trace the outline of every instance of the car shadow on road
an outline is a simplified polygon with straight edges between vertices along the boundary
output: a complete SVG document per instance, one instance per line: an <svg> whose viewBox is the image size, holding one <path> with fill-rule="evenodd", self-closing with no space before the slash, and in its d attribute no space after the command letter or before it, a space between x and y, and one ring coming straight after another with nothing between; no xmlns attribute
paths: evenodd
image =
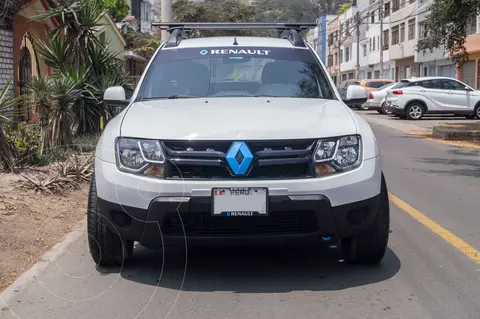
<svg viewBox="0 0 480 319"><path fill-rule="evenodd" d="M230 291L238 293L278 293L294 291L335 291L384 281L394 276L400 270L401 262L392 250L388 249L386 254L381 264L374 266L365 266L351 265L339 260L340 256L338 249L314 246L300 247L260 247L201 248L190 248L187 255L183 249L173 251L165 250L165 261L163 265L162 252L156 252L140 247L135 249L134 256L123 268L121 275L124 279L138 283L176 290L209 292L216 291Z"/></svg>
<svg viewBox="0 0 480 319"><path fill-rule="evenodd" d="M432 166L424 169L414 169L415 172L419 172L430 173L438 175L463 176L480 177L480 158L477 153L477 159L465 158L416 158L415 160L418 162L428 164ZM449 152L456 155L454 156L474 156L470 154L465 154L460 155L459 151L453 150Z"/></svg>

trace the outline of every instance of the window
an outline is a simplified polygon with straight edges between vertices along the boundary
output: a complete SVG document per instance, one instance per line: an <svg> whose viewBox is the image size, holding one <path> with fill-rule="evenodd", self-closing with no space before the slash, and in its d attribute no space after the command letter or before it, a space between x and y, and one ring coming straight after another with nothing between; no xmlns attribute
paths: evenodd
<svg viewBox="0 0 480 319"><path fill-rule="evenodd" d="M367 45L365 44L364 43L362 47L363 49L363 55L364 57L367 56Z"/></svg>
<svg viewBox="0 0 480 319"><path fill-rule="evenodd" d="M411 4L415 2L417 0L409 0L410 5Z"/></svg>
<svg viewBox="0 0 480 319"><path fill-rule="evenodd" d="M338 55L337 51L334 55L334 65L337 65L338 63Z"/></svg>
<svg viewBox="0 0 480 319"><path fill-rule="evenodd" d="M105 43L105 32L102 32L99 36L99 40L101 43Z"/></svg>
<svg viewBox="0 0 480 319"><path fill-rule="evenodd" d="M345 62L347 62L351 60L350 57L350 47L346 47L345 50Z"/></svg>
<svg viewBox="0 0 480 319"><path fill-rule="evenodd" d="M376 43L375 42L376 38L374 36L373 41L373 51L375 51L376 47Z"/></svg>
<svg viewBox="0 0 480 319"><path fill-rule="evenodd" d="M332 55L328 55L328 67L331 67L333 64L333 57Z"/></svg>
<svg viewBox="0 0 480 319"><path fill-rule="evenodd" d="M270 51L268 55L243 54L239 52L252 52L252 47L237 47L228 49L219 50L221 54L209 54L217 48L205 49L207 54L202 55L198 49L186 48L175 50L163 50L162 54L156 55L151 66L145 74L144 80L139 90L139 98L159 98L166 97L176 94L186 94L195 97L220 96L225 97L250 97L256 95L262 95L304 98L314 98L335 99L328 77L309 50L300 50L294 53L289 49L282 49L276 48ZM251 82L256 87L251 91L244 88L245 81Z"/></svg>
<svg viewBox="0 0 480 319"><path fill-rule="evenodd" d="M367 79L371 79L372 77L372 72L370 71L368 72L367 73Z"/></svg>
<svg viewBox="0 0 480 319"><path fill-rule="evenodd" d="M342 81L346 81L347 77L347 74L342 74Z"/></svg>
<svg viewBox="0 0 480 319"><path fill-rule="evenodd" d="M415 18L408 20L408 40L412 40L415 39Z"/></svg>
<svg viewBox="0 0 480 319"><path fill-rule="evenodd" d="M468 20L467 25L467 30L466 34L468 35L475 34L477 30L476 29L476 16L474 16L474 17Z"/></svg>
<svg viewBox="0 0 480 319"><path fill-rule="evenodd" d="M400 43L406 42L405 41L405 24L404 22L400 24Z"/></svg>
<svg viewBox="0 0 480 319"><path fill-rule="evenodd" d="M453 80L449 80L445 79L440 81L443 83L443 88L447 90L456 90L465 91L465 85Z"/></svg>
<svg viewBox="0 0 480 319"><path fill-rule="evenodd" d="M346 27L345 25L346 34L347 34L351 33L349 32L350 26L350 21L348 18L348 21L347 19L345 23Z"/></svg>
<svg viewBox="0 0 480 319"><path fill-rule="evenodd" d="M333 38L334 36L332 32L330 35L329 33L328 40L328 45L331 46L332 46L334 41L333 42Z"/></svg>
<svg viewBox="0 0 480 319"><path fill-rule="evenodd" d="M354 77L354 73L349 73L349 76L348 74L349 79L353 79Z"/></svg>
<svg viewBox="0 0 480 319"><path fill-rule="evenodd" d="M440 80L425 80L427 81L422 81L415 83L417 85L425 88L434 89L442 89L442 81Z"/></svg>
<svg viewBox="0 0 480 319"><path fill-rule="evenodd" d="M370 38L369 41L369 52L373 51L372 50L372 38Z"/></svg>
<svg viewBox="0 0 480 319"><path fill-rule="evenodd" d="M392 13L398 11L399 9L399 0L393 0L392 3Z"/></svg>
<svg viewBox="0 0 480 319"><path fill-rule="evenodd" d="M380 40L378 35L377 38L377 42L378 48L376 49L380 50Z"/></svg>
<svg viewBox="0 0 480 319"><path fill-rule="evenodd" d="M383 33L383 50L387 50L389 47L389 30L384 30Z"/></svg>
<svg viewBox="0 0 480 319"><path fill-rule="evenodd" d="M374 24L375 22L375 12L374 11L370 13L371 17L371 23Z"/></svg>
<svg viewBox="0 0 480 319"><path fill-rule="evenodd" d="M418 24L419 35L419 39L422 39L426 38L426 34L425 23L424 21L420 22Z"/></svg>
<svg viewBox="0 0 480 319"><path fill-rule="evenodd" d="M340 52L340 63L343 63L343 59L344 61L343 56L343 49L341 49Z"/></svg>
<svg viewBox="0 0 480 319"><path fill-rule="evenodd" d="M392 43L391 43L392 45L399 44L399 27L398 25L393 27L392 28Z"/></svg>
<svg viewBox="0 0 480 319"><path fill-rule="evenodd" d="M377 79L380 77L380 70L375 70L374 73L374 78Z"/></svg>
<svg viewBox="0 0 480 319"><path fill-rule="evenodd" d="M384 17L388 17L390 14L390 10L391 10L390 6L390 2L388 2L384 4L384 8L383 15Z"/></svg>

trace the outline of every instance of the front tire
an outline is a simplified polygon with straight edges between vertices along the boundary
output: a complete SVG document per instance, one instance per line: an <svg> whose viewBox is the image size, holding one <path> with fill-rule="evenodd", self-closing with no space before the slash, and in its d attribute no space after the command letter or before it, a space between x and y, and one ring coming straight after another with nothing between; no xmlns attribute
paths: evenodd
<svg viewBox="0 0 480 319"><path fill-rule="evenodd" d="M361 233L353 237L342 239L341 243L342 253L345 260L352 264L376 264L380 263L384 256L387 248L389 236L390 224L390 217L388 191L385 179L382 173L381 184L380 201L376 217L371 225Z"/></svg>
<svg viewBox="0 0 480 319"><path fill-rule="evenodd" d="M387 107L385 102L383 103L382 104L380 109L380 113L385 114L383 115L387 115L391 114L391 111L389 111L388 107Z"/></svg>
<svg viewBox="0 0 480 319"><path fill-rule="evenodd" d="M88 240L91 257L98 266L117 266L122 265L129 255L131 255L133 250L133 242L129 241L122 241L119 235L111 231L107 226L108 221L100 214L97 199L95 176L92 174L91 186L90 184L88 203L87 221L88 233Z"/></svg>

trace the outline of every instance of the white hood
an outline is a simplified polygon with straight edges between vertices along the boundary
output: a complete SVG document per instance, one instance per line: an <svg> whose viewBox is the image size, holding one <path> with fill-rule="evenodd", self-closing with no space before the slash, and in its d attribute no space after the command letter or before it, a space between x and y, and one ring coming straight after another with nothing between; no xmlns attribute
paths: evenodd
<svg viewBox="0 0 480 319"><path fill-rule="evenodd" d="M314 99L286 98L239 98L203 98L147 101L143 102L137 102L130 106L126 113L121 126L121 135L129 137L178 140L232 140L241 139L248 140L317 138L353 134L357 132L355 121L347 108L341 101Z"/></svg>

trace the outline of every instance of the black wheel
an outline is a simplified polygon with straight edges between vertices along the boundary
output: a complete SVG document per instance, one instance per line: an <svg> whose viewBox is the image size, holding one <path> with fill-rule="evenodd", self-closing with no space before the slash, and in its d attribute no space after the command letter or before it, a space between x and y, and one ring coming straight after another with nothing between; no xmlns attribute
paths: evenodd
<svg viewBox="0 0 480 319"><path fill-rule="evenodd" d="M383 102L380 109L380 113L387 115L391 114L391 112L386 105L385 101L384 104Z"/></svg>
<svg viewBox="0 0 480 319"><path fill-rule="evenodd" d="M362 104L358 105L357 104L357 108L360 110L368 110L368 107L366 107Z"/></svg>
<svg viewBox="0 0 480 319"><path fill-rule="evenodd" d="M377 112L381 114L384 114L381 109L377 109Z"/></svg>
<svg viewBox="0 0 480 319"><path fill-rule="evenodd" d="M99 266L114 266L122 265L126 258L132 254L133 248L133 242L129 241L122 241L118 234L111 231L106 225L109 221L104 218L100 213L98 207L95 177L93 174L89 191L87 219L89 249L93 260Z"/></svg>
<svg viewBox="0 0 480 319"><path fill-rule="evenodd" d="M480 119L480 104L478 105L477 105L474 111L474 116L476 119Z"/></svg>
<svg viewBox="0 0 480 319"><path fill-rule="evenodd" d="M354 264L376 264L380 263L384 256L387 248L389 236L390 222L388 191L384 176L382 173L380 200L377 214L372 224L369 228L357 235L349 238L342 239L341 244L343 257L348 262Z"/></svg>
<svg viewBox="0 0 480 319"><path fill-rule="evenodd" d="M466 119L475 119L475 115L473 114L468 114L470 115L465 115Z"/></svg>
<svg viewBox="0 0 480 319"><path fill-rule="evenodd" d="M419 120L423 117L425 110L423 106L417 103L413 103L408 105L405 111L406 118L410 120Z"/></svg>

